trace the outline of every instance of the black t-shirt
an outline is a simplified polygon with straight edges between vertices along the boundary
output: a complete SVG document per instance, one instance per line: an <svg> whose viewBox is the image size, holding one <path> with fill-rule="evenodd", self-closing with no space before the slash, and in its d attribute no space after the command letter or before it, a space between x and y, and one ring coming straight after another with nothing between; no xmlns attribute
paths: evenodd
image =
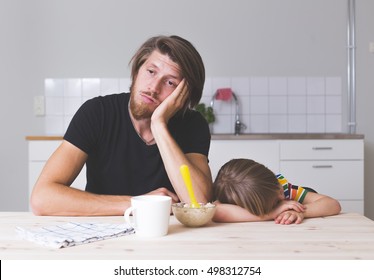
<svg viewBox="0 0 374 280"><path fill-rule="evenodd" d="M96 97L84 103L74 116L64 136L66 140L89 155L86 164L87 180L86 191L99 194L128 195L134 196L144 194L161 187L165 187L174 192L170 181L168 177L160 154L156 144L148 146L139 137L132 124L128 111L129 93L122 93ZM210 134L207 122L198 111L188 110L183 116L179 114L173 117L168 123L169 131L184 153L200 153L208 156L210 144Z"/></svg>

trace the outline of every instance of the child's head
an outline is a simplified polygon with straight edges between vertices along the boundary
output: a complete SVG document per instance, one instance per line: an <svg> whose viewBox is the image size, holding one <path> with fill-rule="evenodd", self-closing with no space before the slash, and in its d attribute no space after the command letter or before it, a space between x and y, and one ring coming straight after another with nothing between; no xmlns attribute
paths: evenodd
<svg viewBox="0 0 374 280"><path fill-rule="evenodd" d="M258 216L262 216L271 212L280 199L281 187L274 173L262 164L249 159L233 159L223 165L219 171L214 183L214 195L215 199L222 203L232 204L237 205L246 209L253 214Z"/></svg>

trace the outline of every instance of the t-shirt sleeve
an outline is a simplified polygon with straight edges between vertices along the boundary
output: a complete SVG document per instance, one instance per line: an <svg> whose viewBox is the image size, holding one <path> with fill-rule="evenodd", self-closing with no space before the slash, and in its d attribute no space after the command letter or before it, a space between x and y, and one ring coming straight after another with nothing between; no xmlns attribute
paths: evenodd
<svg viewBox="0 0 374 280"><path fill-rule="evenodd" d="M100 136L100 132L102 131L102 120L101 116L103 111L99 98L100 97L96 97L87 101L81 106L73 117L64 136L64 139L74 145L88 154L95 146Z"/></svg>
<svg viewBox="0 0 374 280"><path fill-rule="evenodd" d="M281 174L276 175L276 176L280 185L282 186L284 193L286 199L293 200L298 202L303 203L305 197L308 192L315 192L313 189L305 187L295 185L290 183L282 174Z"/></svg>

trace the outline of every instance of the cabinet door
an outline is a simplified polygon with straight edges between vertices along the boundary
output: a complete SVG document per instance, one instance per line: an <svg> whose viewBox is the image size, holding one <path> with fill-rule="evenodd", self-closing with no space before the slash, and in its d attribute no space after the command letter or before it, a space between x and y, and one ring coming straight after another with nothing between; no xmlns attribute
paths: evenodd
<svg viewBox="0 0 374 280"><path fill-rule="evenodd" d="M28 192L30 197L33 188L46 162L52 154L58 147L61 143L61 141L48 141L50 140L45 141L41 140L42 141L29 141L29 185ZM80 173L72 184L72 186L78 189L84 190L86 185L86 168L84 165Z"/></svg>
<svg viewBox="0 0 374 280"><path fill-rule="evenodd" d="M303 185L315 189L317 192L331 196L337 199L363 199L363 161L283 161L280 164L280 172L292 183L296 185Z"/></svg>
<svg viewBox="0 0 374 280"><path fill-rule="evenodd" d="M45 164L45 162L29 162L29 197L30 197L32 190L43 168Z"/></svg>
<svg viewBox="0 0 374 280"><path fill-rule="evenodd" d="M60 140L56 140L46 141L41 140L39 141L29 141L28 147L29 149L29 161L47 161L48 159L61 143L61 141Z"/></svg>
<svg viewBox="0 0 374 280"><path fill-rule="evenodd" d="M349 201L345 200L339 200L340 204L341 204L342 212L349 213L358 213L364 215L364 204L363 200L359 200L355 201L353 200Z"/></svg>
<svg viewBox="0 0 374 280"><path fill-rule="evenodd" d="M214 180L221 166L228 161L235 158L245 158L252 159L261 163L265 165L275 173L279 172L279 146L278 141L274 140L211 140L211 146L209 156L209 163L212 173L213 180Z"/></svg>
<svg viewBox="0 0 374 280"><path fill-rule="evenodd" d="M347 140L287 140L281 141L280 146L280 156L281 160L308 160L306 159L315 160L339 160L362 159L364 158L364 144L363 140Z"/></svg>
<svg viewBox="0 0 374 280"><path fill-rule="evenodd" d="M344 205L352 205L356 202L360 202L363 206L363 200L364 196L363 189L363 161L281 161L280 166L280 172L292 183L299 185L313 188L318 192L332 197L340 201ZM344 206L342 211L346 211ZM355 206L354 208L358 210Z"/></svg>

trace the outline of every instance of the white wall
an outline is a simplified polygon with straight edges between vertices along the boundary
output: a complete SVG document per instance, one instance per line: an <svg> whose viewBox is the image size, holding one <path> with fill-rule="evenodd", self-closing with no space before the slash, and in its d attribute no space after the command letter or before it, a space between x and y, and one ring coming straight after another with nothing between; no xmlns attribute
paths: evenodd
<svg viewBox="0 0 374 280"><path fill-rule="evenodd" d="M156 1L144 0L63 0L0 0L0 88L2 97L0 119L2 129L0 151L1 159L0 210L18 211L27 209L27 146L24 136L44 133L43 119L34 116L32 111L33 97L44 94L44 78L125 77L129 75L128 62L133 53L147 37L160 34L177 34L191 40L200 52L206 64L207 76L339 76L346 79L346 1L336 0L203 0L160 0ZM366 135L366 162L365 192L367 196L365 214L374 219L374 207L368 203L374 196L370 183L374 178L370 171L374 165L374 133L369 124L373 114L370 108L374 86L371 76L374 68L373 55L368 52L369 41L374 41L374 21L369 12L374 10L374 0L357 0L357 113L358 132Z"/></svg>

